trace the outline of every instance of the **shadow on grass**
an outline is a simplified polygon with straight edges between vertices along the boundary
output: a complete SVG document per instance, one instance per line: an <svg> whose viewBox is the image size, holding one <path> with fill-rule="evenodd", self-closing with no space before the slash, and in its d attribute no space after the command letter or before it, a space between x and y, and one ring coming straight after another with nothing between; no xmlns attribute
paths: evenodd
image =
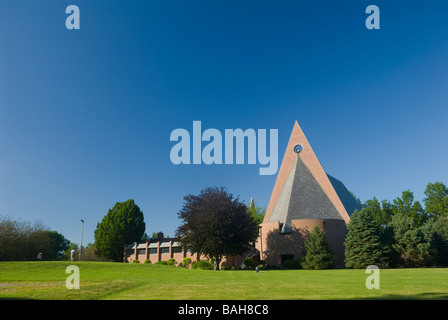
<svg viewBox="0 0 448 320"><path fill-rule="evenodd" d="M13 297L0 297L0 301L7 300L11 300L9 301L14 300L37 300L35 299L29 298Z"/></svg>
<svg viewBox="0 0 448 320"><path fill-rule="evenodd" d="M448 295L446 292L442 293L438 292L426 292L428 293L424 293L405 295L396 295L392 294L375 297L356 298L358 299L356 300L448 300Z"/></svg>

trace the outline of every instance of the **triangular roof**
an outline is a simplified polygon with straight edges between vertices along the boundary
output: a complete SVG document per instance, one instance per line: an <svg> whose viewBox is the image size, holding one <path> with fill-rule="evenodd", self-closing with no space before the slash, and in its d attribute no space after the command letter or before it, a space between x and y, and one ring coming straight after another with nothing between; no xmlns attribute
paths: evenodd
<svg viewBox="0 0 448 320"><path fill-rule="evenodd" d="M338 180L334 179L332 183L322 167L306 137L296 120L287 147L267 209L264 222L278 221L283 224L283 230L288 231L291 219L343 219L347 224L350 220L351 209L357 206L356 201L346 196L348 192L342 184ZM350 204L350 211L349 213L339 197L343 193L346 204ZM295 152L295 147L300 145L302 150L298 153ZM334 186L335 185L339 191L339 196Z"/></svg>

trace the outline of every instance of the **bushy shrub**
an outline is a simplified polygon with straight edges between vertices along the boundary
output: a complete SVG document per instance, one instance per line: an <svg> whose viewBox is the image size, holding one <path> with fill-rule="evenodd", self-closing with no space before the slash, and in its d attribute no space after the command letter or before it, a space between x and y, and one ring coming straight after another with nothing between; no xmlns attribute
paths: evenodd
<svg viewBox="0 0 448 320"><path fill-rule="evenodd" d="M212 270L213 268L209 261L204 260L200 260L193 263L191 268L194 269Z"/></svg>
<svg viewBox="0 0 448 320"><path fill-rule="evenodd" d="M143 262L146 264L151 264L152 262L148 259L147 259Z"/></svg>
<svg viewBox="0 0 448 320"><path fill-rule="evenodd" d="M182 266L187 267L189 267L192 262L192 259L190 257L186 257L184 258L183 258L182 262Z"/></svg>
<svg viewBox="0 0 448 320"><path fill-rule="evenodd" d="M133 260L132 263L139 263L141 262L137 259L135 260Z"/></svg>
<svg viewBox="0 0 448 320"><path fill-rule="evenodd" d="M178 263L177 262L174 258L173 258L170 258L167 262L167 263L169 266L173 266Z"/></svg>
<svg viewBox="0 0 448 320"><path fill-rule="evenodd" d="M165 261L161 260L163 261L159 261L154 264L164 265L168 265L168 263L169 262Z"/></svg>

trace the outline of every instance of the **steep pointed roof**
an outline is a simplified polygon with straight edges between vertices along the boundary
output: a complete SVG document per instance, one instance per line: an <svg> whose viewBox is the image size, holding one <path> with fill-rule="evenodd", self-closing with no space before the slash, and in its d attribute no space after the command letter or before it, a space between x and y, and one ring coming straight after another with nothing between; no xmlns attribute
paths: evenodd
<svg viewBox="0 0 448 320"><path fill-rule="evenodd" d="M351 200L347 196L348 192L339 180L334 179L332 183L322 167L306 137L296 120L288 144L267 209L264 222L268 222L279 221L283 226L283 231L287 232L292 219L343 219L347 224L350 220L351 211L348 212L341 200L340 195L349 206L349 210L356 206L354 198ZM300 146L300 153L296 153L295 146ZM339 192L339 194L335 189L335 185Z"/></svg>

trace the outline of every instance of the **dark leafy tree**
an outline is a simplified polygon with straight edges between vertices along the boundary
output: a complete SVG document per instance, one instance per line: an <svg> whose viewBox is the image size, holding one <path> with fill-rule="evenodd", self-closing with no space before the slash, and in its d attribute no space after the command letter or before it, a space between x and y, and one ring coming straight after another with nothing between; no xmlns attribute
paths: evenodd
<svg viewBox="0 0 448 320"><path fill-rule="evenodd" d="M123 257L123 246L128 243L136 242L141 240L145 232L146 226L144 219L143 213L131 198L130 199L124 202L117 202L112 209L109 210L100 223L98 223L95 232L95 245L97 249L97 254L102 257L115 261L122 261Z"/></svg>
<svg viewBox="0 0 448 320"><path fill-rule="evenodd" d="M444 217L440 217L436 219L432 218L421 228L426 238L430 245L430 249L431 259L430 263L435 266L442 267L448 267L448 218Z"/></svg>
<svg viewBox="0 0 448 320"><path fill-rule="evenodd" d="M347 268L365 268L370 265L375 265L381 268L385 268L388 267L387 255L389 250L388 249L381 240L380 236L381 232L378 224L373 220L372 215L368 208L365 208L360 211L355 211L348 226L348 233L344 244L345 246L345 264Z"/></svg>
<svg viewBox="0 0 448 320"><path fill-rule="evenodd" d="M316 225L310 234L304 244L304 251L302 255L302 268L309 270L319 270L333 268L334 266L334 256L328 243L325 237L325 233Z"/></svg>
<svg viewBox="0 0 448 320"><path fill-rule="evenodd" d="M37 232L32 235L33 240L32 241L39 244L35 251L42 252L43 256L45 260L60 260L64 258L64 251L68 249L70 245L70 241L61 234L55 231L48 231L46 230Z"/></svg>
<svg viewBox="0 0 448 320"><path fill-rule="evenodd" d="M0 260L36 260L37 255L40 251L43 255L43 260L59 260L63 258L64 252L69 247L69 241L61 234L55 231L51 231L41 223L37 222L33 224L26 222L17 221L4 217L0 217Z"/></svg>
<svg viewBox="0 0 448 320"><path fill-rule="evenodd" d="M394 242L392 246L394 254L397 258L397 263L402 266L407 267L421 267L427 265L430 259L430 244L426 240L422 231L416 224L418 223L410 216L400 213L394 215L391 224L394 235Z"/></svg>
<svg viewBox="0 0 448 320"><path fill-rule="evenodd" d="M184 197L184 204L178 215L182 222L176 231L176 236L179 240L184 248L190 249L192 253L201 253L214 261L214 270L219 269L219 265L223 257L228 255L232 256L244 254L250 247L250 242L254 242L258 235L258 226L249 212L246 205L240 201L231 194L227 192L225 188L210 187L201 191L199 195L188 195Z"/></svg>

